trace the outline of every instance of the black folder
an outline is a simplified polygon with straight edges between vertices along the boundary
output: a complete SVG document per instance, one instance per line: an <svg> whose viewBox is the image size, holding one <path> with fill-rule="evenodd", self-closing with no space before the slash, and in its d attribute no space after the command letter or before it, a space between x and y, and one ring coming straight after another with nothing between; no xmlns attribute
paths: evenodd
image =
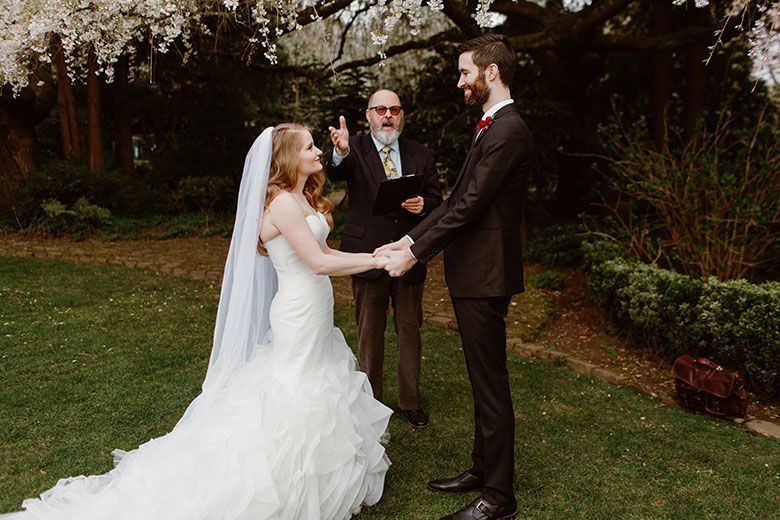
<svg viewBox="0 0 780 520"><path fill-rule="evenodd" d="M410 198L418 196L422 189L424 181L424 175L407 175L392 179L388 179L380 183L378 192L373 209L373 215L380 215L398 211L401 209L401 203Z"/></svg>

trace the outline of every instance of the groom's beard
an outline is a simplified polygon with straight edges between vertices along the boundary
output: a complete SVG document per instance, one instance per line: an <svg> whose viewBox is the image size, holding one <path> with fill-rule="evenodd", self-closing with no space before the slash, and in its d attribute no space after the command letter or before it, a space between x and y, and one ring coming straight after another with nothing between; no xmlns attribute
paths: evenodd
<svg viewBox="0 0 780 520"><path fill-rule="evenodd" d="M464 88L464 101L467 105L474 106L483 106L488 100L490 96L490 89L485 82L482 74L480 72L472 84L466 84L466 88Z"/></svg>
<svg viewBox="0 0 780 520"><path fill-rule="evenodd" d="M384 145L390 145L399 138L401 134L401 130L397 128L387 129L389 128L380 126L379 128L371 128L371 133L374 138L378 141Z"/></svg>

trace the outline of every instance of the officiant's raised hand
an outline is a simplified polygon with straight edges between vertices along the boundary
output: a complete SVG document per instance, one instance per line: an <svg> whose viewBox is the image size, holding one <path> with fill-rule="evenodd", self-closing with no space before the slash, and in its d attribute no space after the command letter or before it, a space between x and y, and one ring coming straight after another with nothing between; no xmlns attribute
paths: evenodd
<svg viewBox="0 0 780 520"><path fill-rule="evenodd" d="M350 135L346 123L345 116L339 116L339 129L329 125L330 137L336 150L339 155L344 156L348 154L349 150L349 139Z"/></svg>

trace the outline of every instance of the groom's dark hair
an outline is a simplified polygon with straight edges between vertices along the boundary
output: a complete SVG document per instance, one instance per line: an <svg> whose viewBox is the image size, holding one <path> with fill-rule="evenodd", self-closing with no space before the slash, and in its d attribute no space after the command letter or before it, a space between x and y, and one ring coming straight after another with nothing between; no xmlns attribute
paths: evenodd
<svg viewBox="0 0 780 520"><path fill-rule="evenodd" d="M459 45L456 50L458 56L467 52L473 52L472 59L479 69L480 73L486 69L490 64L495 63L498 68L501 81L506 87L510 87L512 82L516 66L516 56L507 36L500 34L485 34L469 40Z"/></svg>

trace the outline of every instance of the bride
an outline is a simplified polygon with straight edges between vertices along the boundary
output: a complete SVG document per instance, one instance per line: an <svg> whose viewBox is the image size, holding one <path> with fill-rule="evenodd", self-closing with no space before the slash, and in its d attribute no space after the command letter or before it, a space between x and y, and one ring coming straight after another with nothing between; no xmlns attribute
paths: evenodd
<svg viewBox="0 0 780 520"><path fill-rule="evenodd" d="M102 475L72 477L61 480L38 498L23 501L22 512L0 515L0 519L89 520L118 520L347 519L380 499L389 462L381 442L392 411L374 399L367 377L356 369L354 356L333 321L333 295L328 275L346 275L383 267L387 260L366 254L349 254L329 249L327 242L330 202L322 196L321 151L314 146L309 130L298 124L282 124L264 131L249 150L244 167L233 234L225 268L211 356L201 394L193 400L172 431L129 452L114 450L114 469Z"/></svg>

